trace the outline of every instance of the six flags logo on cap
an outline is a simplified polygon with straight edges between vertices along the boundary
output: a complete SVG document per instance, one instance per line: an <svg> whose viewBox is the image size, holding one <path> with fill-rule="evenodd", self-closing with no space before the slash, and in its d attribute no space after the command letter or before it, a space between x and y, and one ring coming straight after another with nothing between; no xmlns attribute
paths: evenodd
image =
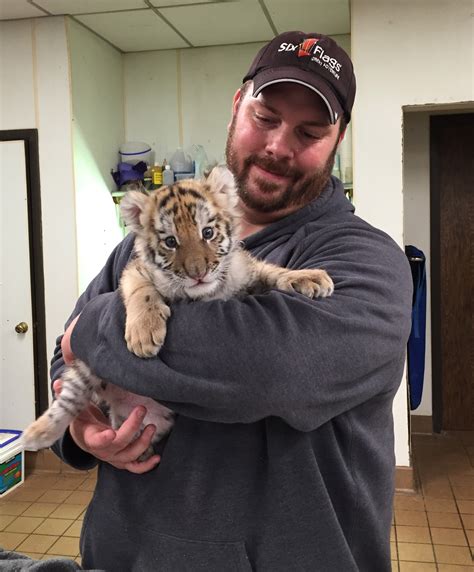
<svg viewBox="0 0 474 572"><path fill-rule="evenodd" d="M299 48L298 53L298 57L310 56L311 54L311 49L318 41L318 39L308 39L304 41L298 46Z"/></svg>
<svg viewBox="0 0 474 572"><path fill-rule="evenodd" d="M297 45L285 42L280 44L278 52L291 52L298 51L297 56L300 57L311 57L311 60L317 63L330 71L335 78L339 79L338 71L339 73L343 65L334 58L327 55L321 45L318 44L319 39L309 38Z"/></svg>

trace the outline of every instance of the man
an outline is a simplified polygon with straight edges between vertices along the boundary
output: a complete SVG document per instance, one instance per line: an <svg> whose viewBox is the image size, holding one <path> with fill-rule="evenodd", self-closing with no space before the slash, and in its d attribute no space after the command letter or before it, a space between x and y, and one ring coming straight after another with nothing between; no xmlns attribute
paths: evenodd
<svg viewBox="0 0 474 572"><path fill-rule="evenodd" d="M124 341L124 308L117 290L120 274L132 253L133 237L129 236L115 249L105 267L77 302L70 325L53 360L52 378L59 379L64 362L75 355L88 363L98 375L129 390L158 399L177 413L176 424L156 455L144 463L136 460L149 444L153 426L135 439L144 411L137 407L119 431L113 431L99 411L92 407L73 423L55 449L66 462L83 469L99 464L97 489L84 521L81 549L84 567L128 571L251 571L390 571L389 536L392 508L394 464L392 402L402 376L411 315L411 276L404 254L387 235L359 219L344 196L341 182L331 177L334 155L350 116L355 93L355 80L350 59L334 41L317 33L288 32L272 40L259 52L234 99L227 146L227 162L239 185L245 247L256 256L290 268L323 267L335 281L335 293L328 299L312 300L278 291L233 300L173 304L165 345L156 359L143 360L129 354Z"/></svg>

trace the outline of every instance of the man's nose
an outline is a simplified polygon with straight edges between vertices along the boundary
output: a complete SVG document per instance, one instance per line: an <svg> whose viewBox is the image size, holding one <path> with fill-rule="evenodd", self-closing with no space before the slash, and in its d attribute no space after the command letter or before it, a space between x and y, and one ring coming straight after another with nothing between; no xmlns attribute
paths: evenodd
<svg viewBox="0 0 474 572"><path fill-rule="evenodd" d="M267 134L267 138L265 148L265 152L267 155L279 160L284 159L289 159L293 158L297 144L296 138L291 130L287 127L281 124L279 127L271 130Z"/></svg>

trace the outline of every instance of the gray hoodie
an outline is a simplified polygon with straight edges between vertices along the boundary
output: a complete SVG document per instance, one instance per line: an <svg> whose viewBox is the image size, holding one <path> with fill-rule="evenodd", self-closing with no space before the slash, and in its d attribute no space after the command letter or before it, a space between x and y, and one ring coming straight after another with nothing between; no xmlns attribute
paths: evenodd
<svg viewBox="0 0 474 572"><path fill-rule="evenodd" d="M83 565L112 571L209 572L243 571L272 572L390 571L389 535L392 512L394 463L392 401L401 380L410 325L412 286L409 266L402 250L384 233L355 216L338 180L333 178L321 196L303 208L245 239L245 247L258 258L291 268L324 267L335 282L335 292L330 298L310 300L300 295L275 291L223 301L173 303L165 344L157 358L141 359L128 352L124 339L124 308L117 290L119 277L133 250L133 236L129 236L114 250L106 265L79 300L71 318L81 313L71 339L73 353L88 363L96 374L133 392L155 398L178 413L175 428L159 448L163 460L154 470L138 476L101 462L96 490L85 519L81 542ZM68 433L55 448L63 459L77 468L90 468L96 460L77 448ZM52 379L59 377L63 364L59 343L52 364Z"/></svg>

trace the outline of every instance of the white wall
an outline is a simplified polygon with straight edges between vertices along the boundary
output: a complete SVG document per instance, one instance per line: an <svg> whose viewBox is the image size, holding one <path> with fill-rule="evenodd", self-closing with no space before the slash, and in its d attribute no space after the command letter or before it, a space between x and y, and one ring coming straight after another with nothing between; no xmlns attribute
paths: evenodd
<svg viewBox="0 0 474 572"><path fill-rule="evenodd" d="M33 128L37 126L37 120L35 106L35 86L33 48L33 24L31 20L23 20L15 22L0 22L0 128L4 130L9 129Z"/></svg>
<svg viewBox="0 0 474 572"><path fill-rule="evenodd" d="M50 357L54 348L56 336L62 332L65 320L74 305L77 295L76 247L74 201L74 187L72 177L72 147L69 67L67 54L66 31L64 19L60 17L0 22L0 83L1 87L0 116L0 129L24 129L37 128L39 133L40 178L41 188L47 346Z"/></svg>
<svg viewBox="0 0 474 572"><path fill-rule="evenodd" d="M124 54L125 108L126 139L132 141L143 141L149 143L156 152L156 159L161 163L164 158L168 159L179 145L189 152L193 145L203 145L210 161L223 161L224 156L227 128L231 115L232 99L262 43L248 44ZM342 35L333 37L350 52L350 38Z"/></svg>
<svg viewBox="0 0 474 572"><path fill-rule="evenodd" d="M233 96L242 83L242 79L248 69L253 58L262 45L253 43L240 46L227 46L216 49L215 47L189 50L181 50L181 99L184 133L184 148L194 143L201 143L211 158L221 162L225 160L224 152L227 135L227 128L231 115Z"/></svg>
<svg viewBox="0 0 474 572"><path fill-rule="evenodd" d="M354 114L354 171L356 204L360 215L389 232L399 243L403 243L402 157L402 139L403 105L442 104L474 100L473 72L474 42L471 0L401 0L397 3L390 0L352 0L351 7L352 29L352 56L357 75L358 84Z"/></svg>
<svg viewBox="0 0 474 572"><path fill-rule="evenodd" d="M102 267L109 254L122 237L111 192L117 188L110 172L117 167L119 146L124 140L122 54L72 19L67 19L67 26L71 65L74 167L79 292L83 290Z"/></svg>
<svg viewBox="0 0 474 572"><path fill-rule="evenodd" d="M231 114L232 97L239 86L252 58L262 44L247 44L247 45L160 51L144 53L124 54L125 72L125 98L126 134L127 140L146 141L156 151L156 160L161 163L165 157L169 159L179 145L190 151L192 144L202 144L210 160L222 160L224 155L227 127Z"/></svg>
<svg viewBox="0 0 474 572"><path fill-rule="evenodd" d="M373 224L386 230L402 247L404 243L403 212L403 107L408 105L445 104L474 101L473 66L474 42L471 0L401 0L396 3L391 0L351 0L352 56L358 80L358 90L354 112L353 140L354 194L357 213ZM404 382L394 403L397 465L409 465L406 388Z"/></svg>
<svg viewBox="0 0 474 572"><path fill-rule="evenodd" d="M123 55L124 69L124 92L125 138L129 141L143 141L149 144L156 153L156 159L161 162L165 157L169 159L169 153L179 145L178 94L177 85L177 54L175 50L141 53L131 53Z"/></svg>

